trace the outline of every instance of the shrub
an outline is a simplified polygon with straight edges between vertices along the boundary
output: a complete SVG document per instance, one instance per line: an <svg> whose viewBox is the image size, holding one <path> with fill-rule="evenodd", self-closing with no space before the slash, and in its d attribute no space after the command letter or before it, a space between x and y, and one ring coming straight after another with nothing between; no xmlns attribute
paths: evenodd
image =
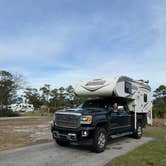
<svg viewBox="0 0 166 166"><path fill-rule="evenodd" d="M61 106L57 107L50 107L49 110L50 113L55 113L56 111L66 108L64 106Z"/></svg>
<svg viewBox="0 0 166 166"><path fill-rule="evenodd" d="M19 116L21 115L17 112L14 112L10 110L3 110L1 111L0 112L0 117L14 117Z"/></svg>

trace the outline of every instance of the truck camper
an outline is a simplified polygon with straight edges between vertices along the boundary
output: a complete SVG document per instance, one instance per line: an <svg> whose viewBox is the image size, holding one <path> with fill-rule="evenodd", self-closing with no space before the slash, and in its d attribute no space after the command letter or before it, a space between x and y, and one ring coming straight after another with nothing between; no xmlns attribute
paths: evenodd
<svg viewBox="0 0 166 166"><path fill-rule="evenodd" d="M72 142L75 142L79 144L85 144L89 143L95 152L100 152L104 151L107 144L108 138L114 138L126 135L131 135L137 139L141 138L142 134L142 129L148 124L152 124L152 110L151 95L150 93L151 89L147 81L139 80L134 80L128 77L124 76L119 76L121 77L95 79L86 81L80 81L75 88L75 93L79 96L83 96L87 98L87 101L86 101L78 107L74 109L68 109L60 110L55 113L55 118L53 122L51 130L53 137L59 145L66 145Z"/></svg>

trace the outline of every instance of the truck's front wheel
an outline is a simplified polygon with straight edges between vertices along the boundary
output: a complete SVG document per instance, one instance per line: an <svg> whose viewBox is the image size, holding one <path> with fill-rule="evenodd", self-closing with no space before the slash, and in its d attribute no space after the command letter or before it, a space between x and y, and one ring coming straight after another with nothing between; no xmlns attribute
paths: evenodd
<svg viewBox="0 0 166 166"><path fill-rule="evenodd" d="M91 149L97 153L103 152L105 150L107 142L107 133L105 129L103 128L97 128L94 135L93 142L93 149Z"/></svg>

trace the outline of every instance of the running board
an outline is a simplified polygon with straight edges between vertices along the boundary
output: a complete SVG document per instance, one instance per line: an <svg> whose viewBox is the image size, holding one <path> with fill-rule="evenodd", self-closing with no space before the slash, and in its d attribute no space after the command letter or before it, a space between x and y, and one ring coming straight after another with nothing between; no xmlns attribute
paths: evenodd
<svg viewBox="0 0 166 166"><path fill-rule="evenodd" d="M110 136L112 139L124 136L133 134L133 132L126 132L124 133L113 135Z"/></svg>

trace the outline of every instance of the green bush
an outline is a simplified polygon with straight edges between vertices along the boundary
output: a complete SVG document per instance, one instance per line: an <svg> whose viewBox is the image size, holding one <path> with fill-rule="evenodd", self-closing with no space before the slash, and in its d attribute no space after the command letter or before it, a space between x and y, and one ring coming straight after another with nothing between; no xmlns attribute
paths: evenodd
<svg viewBox="0 0 166 166"><path fill-rule="evenodd" d="M50 107L49 110L50 113L55 113L56 111L66 108L64 106L61 106L57 107Z"/></svg>
<svg viewBox="0 0 166 166"><path fill-rule="evenodd" d="M153 108L153 118L165 118L166 116L166 112L165 108L161 109L157 108Z"/></svg>
<svg viewBox="0 0 166 166"><path fill-rule="evenodd" d="M18 112L13 112L10 110L4 110L0 111L0 117L13 117L20 116Z"/></svg>

